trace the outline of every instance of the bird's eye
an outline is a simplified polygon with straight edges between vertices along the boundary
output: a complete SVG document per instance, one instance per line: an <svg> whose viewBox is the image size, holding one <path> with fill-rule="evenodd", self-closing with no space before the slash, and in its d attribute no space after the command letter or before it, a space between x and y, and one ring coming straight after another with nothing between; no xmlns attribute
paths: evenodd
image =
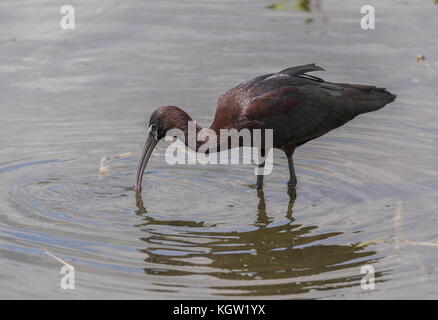
<svg viewBox="0 0 438 320"><path fill-rule="evenodd" d="M157 130L157 125L154 124L150 125L148 132L149 130L149 133L156 132Z"/></svg>

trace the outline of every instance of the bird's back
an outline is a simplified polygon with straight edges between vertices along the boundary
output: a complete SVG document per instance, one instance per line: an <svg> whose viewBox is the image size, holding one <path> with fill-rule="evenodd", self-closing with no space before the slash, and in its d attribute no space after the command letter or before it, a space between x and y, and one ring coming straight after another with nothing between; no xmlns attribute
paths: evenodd
<svg viewBox="0 0 438 320"><path fill-rule="evenodd" d="M396 96L384 89L373 86L342 83L331 83L305 73L313 71L323 71L323 69L313 64L309 64L286 69L277 73L263 75L241 84L227 92L219 98L215 119L211 128L219 127L250 128L272 129L274 133L274 140L276 145L297 145L322 135L344 124L360 114L378 110L394 100Z"/></svg>

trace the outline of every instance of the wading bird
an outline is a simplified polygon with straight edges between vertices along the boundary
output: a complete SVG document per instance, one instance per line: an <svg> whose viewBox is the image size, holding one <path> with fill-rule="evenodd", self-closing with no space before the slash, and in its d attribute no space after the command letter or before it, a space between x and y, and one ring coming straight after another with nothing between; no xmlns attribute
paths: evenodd
<svg viewBox="0 0 438 320"><path fill-rule="evenodd" d="M313 64L308 64L289 68L276 73L263 75L238 85L225 93L219 98L215 116L210 129L219 134L220 129L273 129L273 147L281 149L285 152L288 162L290 178L288 183L289 189L294 189L297 183L292 156L296 148L311 140L319 137L334 129L340 127L360 114L379 110L397 97L386 90L375 86L328 82L305 73L325 70ZM193 119L183 110L175 106L162 106L155 110L150 118L148 136L141 156L136 178L136 191L141 193L142 177L148 161L152 152L159 140L165 137L167 131L176 128L187 134L188 122ZM256 189L263 189L263 175L257 175ZM197 152L200 145L198 142L193 150ZM203 129L197 125L196 130L198 134Z"/></svg>

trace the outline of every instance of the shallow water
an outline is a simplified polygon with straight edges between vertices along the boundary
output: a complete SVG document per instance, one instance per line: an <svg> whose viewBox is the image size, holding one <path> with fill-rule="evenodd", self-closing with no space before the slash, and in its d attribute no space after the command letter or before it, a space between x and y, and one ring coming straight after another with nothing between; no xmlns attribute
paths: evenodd
<svg viewBox="0 0 438 320"><path fill-rule="evenodd" d="M1 92L0 159L0 298L255 298L438 298L438 164L438 107L436 102L438 77L438 46L436 36L438 7L428 0L402 1L367 1L376 6L376 30L360 30L360 1L313 1L310 5L277 10L266 8L274 2L256 0L234 1L101 1L97 4L76 0L76 31L64 31L59 27L60 5L54 1L22 2L3 0L0 12L0 88ZM249 186L255 182L252 165L169 166L164 160L165 143L160 143L146 170L142 198L136 198L133 190L138 154L143 144L148 117L158 105L182 105L201 125L208 125L213 116L218 95L247 78L314 61L328 71L319 75L330 81L362 83L388 87L399 99L381 111L361 116L341 128L298 149L295 160L299 184L295 201L286 193L287 163L283 154L276 151L274 172L265 179L265 194L258 194ZM62 263L55 256L75 267L75 290L62 290L60 284ZM375 270L375 290L361 289L361 267L371 264ZM99 160L133 150L134 155L110 161L108 174L99 176ZM416 62L418 52L427 56L423 63Z"/></svg>

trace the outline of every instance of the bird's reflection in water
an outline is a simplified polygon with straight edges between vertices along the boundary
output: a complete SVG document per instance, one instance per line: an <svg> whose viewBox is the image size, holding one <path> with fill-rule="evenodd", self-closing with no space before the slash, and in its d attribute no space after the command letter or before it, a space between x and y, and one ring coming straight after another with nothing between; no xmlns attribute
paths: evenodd
<svg viewBox="0 0 438 320"><path fill-rule="evenodd" d="M258 210L257 219L255 225L262 229L267 227L273 220L273 218L268 216L266 209L266 203L263 189L259 189L261 190L257 190L257 196L259 200L258 206ZM295 187L294 189L289 189L288 192L289 198L289 202L287 210L286 217L288 221L293 222L292 211L293 213L293 208L296 198L296 191Z"/></svg>
<svg viewBox="0 0 438 320"><path fill-rule="evenodd" d="M234 295L237 289L239 295L281 295L307 292L312 289L322 290L345 287L359 286L361 277L360 269L363 265L373 263L377 260L376 252L369 250L365 247L352 244L339 245L333 244L325 244L324 240L340 235L340 231L320 234L313 232L318 226L305 226L294 223L293 210L296 194L290 194L290 199L285 216L287 222L270 226L274 219L267 214L264 194L262 190L258 194L259 199L257 216L251 231L234 231L230 232L208 231L217 227L200 221L170 220L159 220L148 215L140 195L137 195L137 214L142 216L144 222L138 225L148 235L141 239L147 244L141 251L146 254L144 272L151 275L178 276L202 274L225 280L222 286L219 280L205 286L221 290L223 295ZM349 268L348 272L335 272ZM376 280L381 273L375 273ZM329 272L333 272L331 276L325 275ZM189 278L186 286L190 285ZM168 281L165 286L169 286Z"/></svg>

